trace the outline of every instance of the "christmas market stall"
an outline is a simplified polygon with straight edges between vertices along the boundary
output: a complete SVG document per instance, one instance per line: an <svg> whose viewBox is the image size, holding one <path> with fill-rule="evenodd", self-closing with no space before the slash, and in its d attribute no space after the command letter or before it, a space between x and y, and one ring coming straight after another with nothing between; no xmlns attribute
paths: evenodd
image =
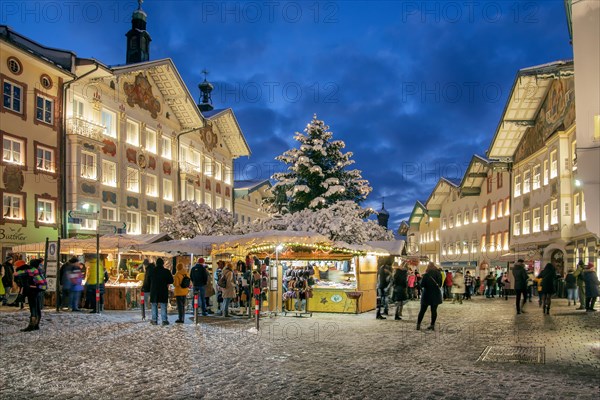
<svg viewBox="0 0 600 400"><path fill-rule="evenodd" d="M308 313L317 312L356 313L372 310L376 305L376 295L375 288L378 256L389 256L389 251L368 245L352 245L342 242L333 242L325 236L316 233L292 231L266 231L241 236L218 245L213 250L213 255L225 254L246 255L261 262L268 277L268 311L279 312Z"/></svg>

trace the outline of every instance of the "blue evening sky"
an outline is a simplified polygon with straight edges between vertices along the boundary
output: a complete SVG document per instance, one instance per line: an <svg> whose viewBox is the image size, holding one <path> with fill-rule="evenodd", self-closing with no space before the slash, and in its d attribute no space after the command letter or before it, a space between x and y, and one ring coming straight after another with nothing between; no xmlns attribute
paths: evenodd
<svg viewBox="0 0 600 400"><path fill-rule="evenodd" d="M268 178L273 171L283 168L273 158L294 145L293 133L303 129L314 113L330 125L336 139L344 140L357 165L374 190L365 204L379 210L382 196L391 215L390 227L396 229L400 220L407 218L416 199L426 199L440 176L461 178L473 152L483 156L494 133L518 69L572 57L563 0L513 1L240 1L236 2L145 0L142 7L148 13L148 30L152 38L151 59L172 58L194 97L199 98L198 86L204 67L210 71L209 79L216 87L212 97L215 108L233 108L253 153L251 157L237 160L237 179ZM0 21L41 44L71 50L81 57L94 57L109 65L125 63L125 34L130 28L130 17L138 1L4 1L0 5Z"/></svg>

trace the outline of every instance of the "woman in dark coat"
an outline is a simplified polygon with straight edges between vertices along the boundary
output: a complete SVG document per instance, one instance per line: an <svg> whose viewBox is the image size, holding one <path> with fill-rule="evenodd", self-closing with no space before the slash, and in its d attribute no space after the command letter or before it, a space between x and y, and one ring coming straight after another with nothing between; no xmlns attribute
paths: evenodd
<svg viewBox="0 0 600 400"><path fill-rule="evenodd" d="M392 267L394 271L393 280L393 300L396 304L395 320L401 320L402 314L402 310L404 302L408 300L407 290L408 284L408 273L405 263L398 267L398 263L394 263Z"/></svg>
<svg viewBox="0 0 600 400"><path fill-rule="evenodd" d="M158 321L158 305L160 302L162 325L169 325L167 314L167 306L169 294L169 285L174 283L174 278L170 271L164 267L164 261L162 258L158 258L156 262L156 266L150 273L149 279L150 285L150 300L152 308L152 317L151 324L156 325Z"/></svg>
<svg viewBox="0 0 600 400"><path fill-rule="evenodd" d="M541 290L542 297L542 302L543 310L544 314L549 315L549 312L551 304L551 298L555 291L554 283L556 276L556 269L552 263L547 263L544 269L540 273L537 277L542 279L541 283L542 291Z"/></svg>
<svg viewBox="0 0 600 400"><path fill-rule="evenodd" d="M418 317L417 326L417 330L420 330L421 323L428 307L431 306L431 323L427 330L434 330L435 324L437 317L437 306L443 302L441 290L442 281L441 274L434 263L430 262L422 278L421 283L422 292L421 297L421 306Z"/></svg>
<svg viewBox="0 0 600 400"><path fill-rule="evenodd" d="M583 278L585 283L585 291L586 295L585 304L587 312L592 312L596 311L594 308L596 299L599 295L599 282L598 277L595 270L594 264L590 262L587 267L583 274Z"/></svg>

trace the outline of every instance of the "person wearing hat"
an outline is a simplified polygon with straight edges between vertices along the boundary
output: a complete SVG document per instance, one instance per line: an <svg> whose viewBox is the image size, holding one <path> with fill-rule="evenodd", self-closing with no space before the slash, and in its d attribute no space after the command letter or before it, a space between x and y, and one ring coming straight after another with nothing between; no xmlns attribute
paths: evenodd
<svg viewBox="0 0 600 400"><path fill-rule="evenodd" d="M194 298L195 300L197 298L199 302L199 307L198 307L193 309L197 312L200 307L203 317L208 315L206 298L207 297L206 288L209 278L207 269L204 265L205 261L201 256L197 261L197 262L192 268L190 272L190 278L192 282Z"/></svg>
<svg viewBox="0 0 600 400"><path fill-rule="evenodd" d="M580 260L578 264L577 268L573 274L576 279L578 294L580 305L576 310L585 310L584 303L586 299L585 284L584 277L585 265L583 261L584 260Z"/></svg>
<svg viewBox="0 0 600 400"><path fill-rule="evenodd" d="M525 312L524 307L527 299L527 295L528 281L529 277L525 269L524 260L520 259L514 264L512 272L514 280L514 287L516 294L516 310L517 314L521 314Z"/></svg>
<svg viewBox="0 0 600 400"><path fill-rule="evenodd" d="M586 300L585 306L586 312L595 312L594 306L595 306L596 299L599 295L599 287L600 283L597 276L593 262L589 262L584 273Z"/></svg>
<svg viewBox="0 0 600 400"><path fill-rule="evenodd" d="M28 266L22 259L15 263L16 270L14 274L15 281L23 290L24 295L27 297L30 310L30 320L28 326L20 331L25 332L35 330L39 330L39 325L41 318L41 311L43 303L44 292L47 288L47 284L46 280L40 271L41 259L33 259Z"/></svg>

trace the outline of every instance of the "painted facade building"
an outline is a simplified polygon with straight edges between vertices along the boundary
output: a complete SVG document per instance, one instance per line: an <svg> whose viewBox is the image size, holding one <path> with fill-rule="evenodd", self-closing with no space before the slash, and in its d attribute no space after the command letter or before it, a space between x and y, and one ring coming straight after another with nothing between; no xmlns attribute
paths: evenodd
<svg viewBox="0 0 600 400"><path fill-rule="evenodd" d="M272 185L268 179L266 180L236 180L234 183L234 215L235 221L242 224L246 224L260 218L265 218L269 216L262 206L264 199L273 195L269 189Z"/></svg>
<svg viewBox="0 0 600 400"><path fill-rule="evenodd" d="M199 85L202 93L199 105L195 102L172 61L168 59L148 61L150 39L146 31L146 14L139 8L132 16L132 29L128 34L127 65L110 67L92 59L78 59L76 67L77 80L69 84L66 93L66 162L65 209L96 213L97 219L71 219L66 221L68 229L67 236L95 233L99 225L107 227L110 234L111 226L129 234L153 234L159 232L161 220L172 212L174 205L180 200L188 200L206 204L213 208L233 209L233 159L251 153L231 109L214 110L210 100L211 85L205 81Z"/></svg>
<svg viewBox="0 0 600 400"><path fill-rule="evenodd" d="M429 209L427 206L428 202L417 201L412 211L408 222L409 226L408 232L406 249L410 262L413 266L417 266L422 273L429 262L433 262L438 266L440 262L440 210Z"/></svg>
<svg viewBox="0 0 600 400"><path fill-rule="evenodd" d="M537 271L550 261L556 264L558 274L563 275L580 260L586 262L593 261L598 250L598 239L587 228L586 201L585 194L577 178L578 164L578 149L575 120L575 95L573 61L560 61L554 63L523 69L517 74L510 98L498 129L488 152L490 159L497 159L512 164L512 190L511 199L513 210L511 229L511 251L522 256Z"/></svg>
<svg viewBox="0 0 600 400"><path fill-rule="evenodd" d="M12 246L43 241L47 238L54 240L59 236L61 225L61 205L60 180L64 173L60 163L62 152L60 142L63 135L62 123L63 97L63 85L74 78L73 70L75 55L68 51L54 49L43 46L17 33L5 26L0 26L0 77L3 95L0 105L0 140L2 144L2 156L0 160L0 195L3 199L0 217L0 247L3 258Z"/></svg>

